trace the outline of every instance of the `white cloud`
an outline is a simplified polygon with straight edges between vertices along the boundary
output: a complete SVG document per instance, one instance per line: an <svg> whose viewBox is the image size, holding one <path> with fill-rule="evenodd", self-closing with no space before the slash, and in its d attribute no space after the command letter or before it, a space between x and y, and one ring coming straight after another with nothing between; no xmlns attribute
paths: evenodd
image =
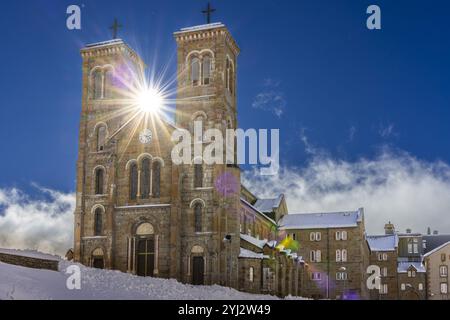
<svg viewBox="0 0 450 320"><path fill-rule="evenodd" d="M286 193L290 213L323 212L330 211L353 210L361 207L365 207L366 229L372 233L382 233L385 222L392 221L403 232L407 227L419 232L425 232L428 226L441 232L450 233L450 166L442 162L428 162L420 160L406 153L384 150L379 156L371 160L362 158L354 162L333 159L328 156L318 156L313 158L305 168L282 168L278 176L260 176L255 172L245 172L243 176L245 184L253 190L259 191L261 197L270 197L279 193Z"/></svg>
<svg viewBox="0 0 450 320"><path fill-rule="evenodd" d="M392 136L398 136L394 129L395 129L395 125L392 123L390 123L386 125L382 124L380 124L378 131L379 135L383 138L388 138Z"/></svg>
<svg viewBox="0 0 450 320"><path fill-rule="evenodd" d="M286 107L286 101L283 93L278 88L281 82L269 78L265 79L263 84L264 90L256 95L253 101L252 106L254 108L272 112L274 114L279 118L282 116Z"/></svg>
<svg viewBox="0 0 450 320"><path fill-rule="evenodd" d="M7 248L28 249L32 249L55 254L64 255L68 249L72 247L73 239L73 216L75 205L75 195L63 193L57 191L36 186L39 192L38 198L32 198L20 190L15 188L9 189L0 189L0 247Z"/></svg>

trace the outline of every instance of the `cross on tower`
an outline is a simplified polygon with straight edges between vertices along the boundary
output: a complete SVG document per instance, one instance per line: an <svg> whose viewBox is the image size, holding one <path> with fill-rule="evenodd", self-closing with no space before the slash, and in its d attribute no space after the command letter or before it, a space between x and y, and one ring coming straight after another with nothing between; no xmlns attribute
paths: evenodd
<svg viewBox="0 0 450 320"><path fill-rule="evenodd" d="M205 11L204 9L202 12L204 14L206 14L207 20L207 24L210 24L211 22L211 13L215 12L217 10L213 8L212 8L209 2L208 1L208 5Z"/></svg>
<svg viewBox="0 0 450 320"><path fill-rule="evenodd" d="M117 39L117 34L119 29L123 27L120 23L119 25L117 18L115 18L114 21L113 25L109 28L112 30L113 39Z"/></svg>

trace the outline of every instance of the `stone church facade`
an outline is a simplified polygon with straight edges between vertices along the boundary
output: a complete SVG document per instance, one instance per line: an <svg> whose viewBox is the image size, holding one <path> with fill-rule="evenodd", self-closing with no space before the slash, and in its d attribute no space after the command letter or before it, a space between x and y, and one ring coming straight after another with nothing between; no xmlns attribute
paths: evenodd
<svg viewBox="0 0 450 320"><path fill-rule="evenodd" d="M201 160L191 165L174 165L170 154L175 144L170 138L174 130L181 128L192 132L194 121L201 121L204 129L213 128L223 131L237 127L236 83L238 46L224 24L217 23L179 30L174 35L177 45L177 90L175 123L170 123L158 117L150 119L137 113L130 102L146 66L137 53L124 42L118 39L86 46L82 50L82 107L79 134L79 155L77 165L77 190L75 220L74 259L88 266L118 270L138 275L177 279L182 282L200 285L219 284L254 293L262 292L279 295L298 294L303 262L296 253L278 246L277 221L288 211L283 197L277 198L271 210L260 211L256 205L260 200L240 184L240 168L233 164L221 164L207 165ZM232 181L238 186L233 192L224 192ZM200 139L192 142L193 146L205 143Z"/></svg>

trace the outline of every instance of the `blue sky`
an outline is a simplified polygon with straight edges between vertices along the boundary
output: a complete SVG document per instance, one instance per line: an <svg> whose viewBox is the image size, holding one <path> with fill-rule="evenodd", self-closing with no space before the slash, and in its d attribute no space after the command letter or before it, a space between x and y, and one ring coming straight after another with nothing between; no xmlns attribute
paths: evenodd
<svg viewBox="0 0 450 320"><path fill-rule="evenodd" d="M450 161L449 135L450 103L449 79L450 55L448 14L450 5L447 1L360 1L352 0L250 1L216 0L211 3L217 10L212 21L221 21L227 25L241 48L238 76L238 105L240 126L244 128L281 128L281 164L285 166L306 166L313 150L322 150L331 158L352 162L362 157L373 159L385 146L405 151L425 161ZM81 103L81 60L79 51L83 44L110 39L109 27L116 16L124 26L119 35L141 54L151 69L159 71L169 63L171 75L175 72L175 43L171 34L179 28L205 23L200 11L206 6L206 1L194 0L141 1L89 0L65 1L16 1L3 2L0 14L0 28L2 35L0 86L2 99L0 114L1 158L0 187L18 187L28 189L31 182L66 192L74 191L78 126ZM82 31L70 31L65 27L66 9L69 4L82 5ZM382 31L369 31L366 27L366 7L371 4L380 5L382 12ZM276 98L283 111L279 117L273 113L273 104L254 107L260 93L263 97Z"/></svg>

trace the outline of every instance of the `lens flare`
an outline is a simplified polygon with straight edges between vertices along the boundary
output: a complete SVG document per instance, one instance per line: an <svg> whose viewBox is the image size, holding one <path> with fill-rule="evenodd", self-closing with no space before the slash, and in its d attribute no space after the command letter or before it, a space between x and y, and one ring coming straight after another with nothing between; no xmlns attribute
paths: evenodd
<svg viewBox="0 0 450 320"><path fill-rule="evenodd" d="M137 104L140 110L141 111L145 113L150 113L155 114L159 112L162 108L164 103L163 102L163 98L161 94L155 89L151 88L147 89L145 89L137 95Z"/></svg>

